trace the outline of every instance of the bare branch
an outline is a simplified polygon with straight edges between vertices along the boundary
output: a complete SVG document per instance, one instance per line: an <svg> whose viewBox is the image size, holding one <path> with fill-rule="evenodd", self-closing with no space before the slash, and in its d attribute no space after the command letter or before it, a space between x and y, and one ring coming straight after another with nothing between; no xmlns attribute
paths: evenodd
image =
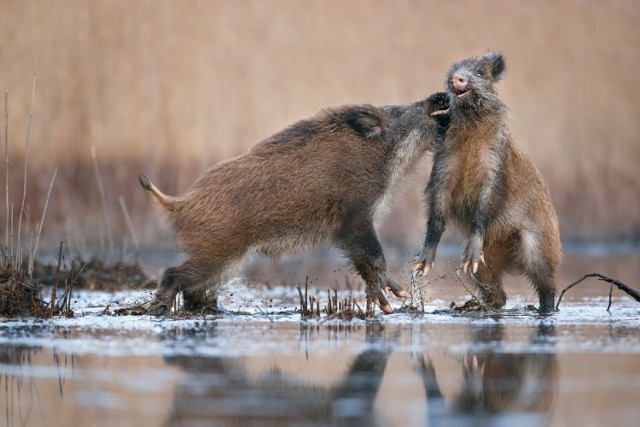
<svg viewBox="0 0 640 427"><path fill-rule="evenodd" d="M580 279L564 288L561 293L558 299L556 306L556 311L559 306L563 296L565 292L572 288L586 279L592 277L596 277L600 280L617 286L621 290L626 293L640 303L640 291L630 287L627 285L617 280L601 274L599 273L591 273L587 274Z"/></svg>

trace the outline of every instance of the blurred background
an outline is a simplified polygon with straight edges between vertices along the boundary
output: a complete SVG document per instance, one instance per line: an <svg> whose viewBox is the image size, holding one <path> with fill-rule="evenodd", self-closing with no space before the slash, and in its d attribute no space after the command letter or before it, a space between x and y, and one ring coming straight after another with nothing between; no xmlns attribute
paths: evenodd
<svg viewBox="0 0 640 427"><path fill-rule="evenodd" d="M142 170L168 195L184 191L209 165L246 152L251 146L293 122L329 106L348 103L397 104L413 102L443 88L446 71L453 61L494 49L506 54L508 72L498 91L512 111L512 130L520 147L530 155L544 177L559 215L563 242L627 242L637 246L640 236L640 87L634 80L640 75L640 1L542 1L538 2L488 1L247 1L208 1L118 0L95 2L80 0L29 1L1 0L0 5L0 97L8 96L9 199L14 205L15 223L22 195L25 144L32 92L34 65L37 57L37 76L29 141L26 210L30 225L37 229L54 168L59 168L44 224L40 253L54 253L60 239L78 251L105 250L110 229L115 247L131 247L131 238L119 198L123 198L142 248L174 248L166 221L140 187L136 176ZM424 228L422 193L428 179L429 157L397 200L381 232L384 249L403 257L420 249ZM94 146L106 199L106 221L90 149ZM3 230L7 214L4 202L0 215Z"/></svg>

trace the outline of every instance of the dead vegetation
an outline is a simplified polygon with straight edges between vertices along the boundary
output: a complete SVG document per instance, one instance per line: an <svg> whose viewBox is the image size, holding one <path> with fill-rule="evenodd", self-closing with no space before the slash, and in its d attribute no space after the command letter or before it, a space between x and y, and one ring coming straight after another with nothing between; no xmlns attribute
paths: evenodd
<svg viewBox="0 0 640 427"><path fill-rule="evenodd" d="M33 269L45 214L56 173L50 183L40 225L34 239L34 231L25 209L27 190L29 137L31 128L37 77L37 57L33 70L33 76L31 100L24 149L24 166L23 191L18 213L18 220L14 221L14 206L9 195L10 179L9 167L11 163L9 159L9 113L8 92L5 92L5 122L4 131L5 153L5 207L6 219L4 252L0 264L0 316L5 317L30 316L46 317L51 313L42 297L42 287L39 281L33 279ZM23 218L30 231L30 244L26 245L22 238L22 228ZM17 232L14 236L14 225L17 221Z"/></svg>
<svg viewBox="0 0 640 427"><path fill-rule="evenodd" d="M305 281L304 292L301 288L297 287L300 301L298 310L303 320L315 319L323 321L335 319L349 321L355 318L362 320L376 318L375 306L367 296L364 311L352 294L339 300L337 290L326 290L327 294L326 303L318 298L309 294L308 287L308 276ZM456 282L464 288L471 298L460 306L453 301L449 308L458 312L496 312L478 299L476 293L468 287L460 276L461 268L453 268L450 274L438 276L433 280L441 280L451 276L455 278ZM426 295L424 290L431 284L427 279L423 285L418 284L417 275L411 274L410 289L411 298L405 301L402 306L395 312L419 314L425 314Z"/></svg>
<svg viewBox="0 0 640 427"><path fill-rule="evenodd" d="M71 307L71 298L74 291L80 289L113 291L122 289L139 288L145 288L155 286L155 282L149 279L143 271L138 263L130 263L118 262L110 264L99 258L93 258L86 262L78 258L68 262L63 258L61 242L59 259L57 265L46 265L36 262L33 273L29 275L24 262L16 268L12 262L1 262L0 267L0 317L50 317L54 316L73 317L74 313ZM51 297L48 302L43 297L43 291L46 287L51 289Z"/></svg>
<svg viewBox="0 0 640 427"><path fill-rule="evenodd" d="M376 318L375 307L367 297L364 305L364 311L355 297L351 294L339 300L337 290L326 289L327 296L326 300L309 294L308 283L308 276L305 281L304 289L297 287L300 302L298 310L303 320L314 319L324 321L335 319L349 321L355 318L362 320ZM479 300L475 291L467 285L461 276L461 268L455 267L451 264L449 273L437 276L432 280L437 281L452 278L472 297L461 305L451 302L449 309L460 313L479 312L489 313L498 312ZM430 281L425 279L421 285L416 274L412 271L410 281L410 292L411 298L404 301L402 306L395 311L401 313L411 313L417 315L424 314L427 298L426 289L432 285ZM435 314L441 311L436 309Z"/></svg>
<svg viewBox="0 0 640 427"><path fill-rule="evenodd" d="M591 273L583 276L583 277L564 288L560 294L556 306L556 310L558 309L565 292L579 284L588 278L596 277L599 280L610 284L609 296L609 300L607 308L609 312L612 304L612 293L614 284L618 288L637 301L640 302L640 291L633 288L618 280L599 273Z"/></svg>
<svg viewBox="0 0 640 427"><path fill-rule="evenodd" d="M445 64L491 47L501 48L513 64L501 91L513 111L515 131L547 180L563 225L564 237L638 239L639 214L637 173L638 85L627 87L622 97L612 77L622 69L632 72L638 68L637 11L615 3L596 5L528 5L502 0L487 6L470 3L464 17L445 4L350 3L302 5L293 0L271 7L254 1L200 3L199 14L163 1L151 7L143 2L90 3L72 0L48 5L12 0L5 3L0 23L8 35L0 40L6 60L0 63L0 83L5 91L5 139L28 140L38 141L32 147L5 144L5 205L0 218L6 229L0 269L0 300L40 311L40 280L53 287L56 266L43 267L36 256L38 247L53 253L61 237L72 245L81 241L102 242L107 249L94 260L71 259L61 269L75 289L112 289L114 279L124 286L137 282L137 271L114 260L115 243L121 237L123 242L155 244L167 236L163 220L156 220L135 182L139 169L161 177L158 185L172 193L185 188L208 164L237 155L268 134L322 107L348 102L399 103L414 100L440 88ZM409 197L397 202L397 215L390 216L381 233L392 248L404 248L424 225L419 201L424 179L415 179ZM35 81L30 74L36 51L41 51L37 98L34 107ZM360 306L343 301L328 310L360 315ZM47 226L56 231L37 243L46 212ZM460 27L461 22L473 40L450 33ZM33 275L25 274L25 258L33 258ZM29 176L15 169L29 158ZM18 304L16 286L24 287L24 304ZM319 307L305 299L308 316ZM541 37L522 37L523 26ZM345 73L330 73L336 63L342 64ZM388 20L361 19L363 12L372 17L385 16ZM607 31L593 33L594 22ZM118 199L123 215L113 213ZM22 242L15 231L21 219ZM49 207L45 209L51 188L55 188ZM571 27L560 17L572 15Z"/></svg>
<svg viewBox="0 0 640 427"><path fill-rule="evenodd" d="M327 290L327 302L321 309L320 300L308 294L308 276L305 281L304 294L299 286L297 288L300 298L300 306L299 311L303 320L312 319L320 319L322 314L326 315L323 320L337 319L348 321L357 318L362 320L374 317L375 306L369 297L366 298L365 310L363 310L352 295L339 300L336 289L332 297L330 290Z"/></svg>
<svg viewBox="0 0 640 427"><path fill-rule="evenodd" d="M15 270L12 264L3 262L0 268L0 317L22 317L26 316L43 317L48 317L50 313L46 303L42 297L42 288L41 284L32 280L23 269Z"/></svg>
<svg viewBox="0 0 640 427"><path fill-rule="evenodd" d="M155 286L155 282L144 273L139 263L118 261L114 263L110 263L101 258L95 256L85 261L80 256L76 256L70 260L64 263L68 271L69 276L73 278L75 289L112 291L132 288L137 289ZM46 286L52 286L56 278L56 265L47 265L37 262L34 271L33 278Z"/></svg>
<svg viewBox="0 0 640 427"><path fill-rule="evenodd" d="M442 88L444 73L451 62L495 47L508 56L511 67L500 91L513 113L513 132L544 175L559 215L564 238L637 238L640 224L638 145L640 85L628 85L621 93L617 74L638 75L639 9L630 2L466 2L461 10L447 2L335 2L283 0L274 5L254 0L195 2L183 8L170 1L151 2L119 0L99 3L74 0L46 2L4 1L0 22L6 36L0 39L0 88L12 93L12 131L23 140L31 87L29 74L35 52L40 52L41 67L32 139L43 143L30 149L31 170L37 173L29 181L26 208L41 213L54 162L59 166L56 182L69 191L55 195L62 202L50 207L47 223L71 235L55 236L47 245L52 252L61 238L73 247L81 237L108 242L100 195L96 189L90 144L99 155L106 199L116 201L122 196L127 203L142 244L163 243L165 226L135 184L140 169L160 178L157 185L172 195L186 188L209 164L238 155L269 134L326 106L362 101L376 105L411 102ZM419 205L425 182L419 179L397 207L402 214L389 216L381 237L400 249L424 225ZM126 219L112 215L111 232L114 238L127 233ZM14 146L9 154L18 165L22 160L22 149ZM20 176L11 185L14 192L23 187Z"/></svg>
<svg viewBox="0 0 640 427"><path fill-rule="evenodd" d="M0 317L43 317L58 316L73 317L71 306L71 297L74 288L105 289L112 290L127 285L142 285L148 282L137 261L139 250L135 233L131 226L129 230L136 248L136 261L133 265L120 262L108 263L102 259L93 258L87 263L78 258L66 263L63 254L63 242L60 242L58 260L55 266L42 265L37 258L38 249L45 219L58 169L54 168L53 177L50 181L38 226L32 225L30 213L26 207L29 171L28 164L29 142L33 113L33 104L36 92L37 70L38 59L36 58L33 74L31 101L24 147L23 191L17 214L10 195L10 167L12 163L9 158L9 110L8 93L5 93L5 123L4 130L5 152L5 237L0 262ZM48 303L42 298L44 284L51 286L51 298ZM103 191L98 168L97 159L93 151L94 165L101 195ZM129 225L130 220L124 200L119 202ZM110 238L110 254L114 253L113 243ZM105 223L110 219L105 209ZM103 206L107 205L103 196Z"/></svg>

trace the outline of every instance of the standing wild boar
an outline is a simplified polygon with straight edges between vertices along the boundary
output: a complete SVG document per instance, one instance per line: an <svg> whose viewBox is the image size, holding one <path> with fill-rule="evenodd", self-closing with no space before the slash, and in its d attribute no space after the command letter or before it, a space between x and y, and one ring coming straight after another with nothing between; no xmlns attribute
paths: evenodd
<svg viewBox="0 0 640 427"><path fill-rule="evenodd" d="M186 310L197 311L204 307L206 289L215 289L224 279L227 272L251 253L261 253L277 259L284 254L297 252L320 245L334 245L343 251L365 282L368 296L386 312L393 312L384 294L389 288L397 297L409 296L393 279L388 271L376 230L394 192L446 129L448 98L445 93L438 93L410 105L377 107L366 105L354 105L325 109L312 117L298 122L255 145L247 154L211 167L185 193L174 197L163 194L143 175L139 176L142 187L154 196L166 210L180 248L188 256L182 263L165 271L155 299L150 306L150 312L161 315L169 309L177 292L182 291Z"/></svg>
<svg viewBox="0 0 640 427"><path fill-rule="evenodd" d="M494 84L501 79L505 71L505 61L501 54L491 52L481 57L470 58L455 63L449 71L446 84L450 102L450 122L444 142L435 148L432 171L426 193L428 208L427 230L423 248L414 268L426 275L433 266L436 249L448 220L457 226L468 239L463 255L463 270L478 274L474 281L486 303L495 308L504 307L507 297L502 285L502 274L509 271L517 272L528 278L539 296L540 312L553 311L556 288L556 273L562 257L557 216L542 178L530 159L518 149L509 130L508 109L497 95Z"/></svg>

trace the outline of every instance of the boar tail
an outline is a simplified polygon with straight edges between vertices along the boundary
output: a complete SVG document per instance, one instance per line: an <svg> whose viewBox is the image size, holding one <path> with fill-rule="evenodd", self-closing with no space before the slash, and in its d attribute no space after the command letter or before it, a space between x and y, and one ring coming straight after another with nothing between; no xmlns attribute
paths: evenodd
<svg viewBox="0 0 640 427"><path fill-rule="evenodd" d="M154 196L163 207L170 211L174 210L176 202L176 198L166 195L163 193L156 187L152 184L148 177L142 174L139 174L139 179L140 183L144 190L145 190Z"/></svg>

